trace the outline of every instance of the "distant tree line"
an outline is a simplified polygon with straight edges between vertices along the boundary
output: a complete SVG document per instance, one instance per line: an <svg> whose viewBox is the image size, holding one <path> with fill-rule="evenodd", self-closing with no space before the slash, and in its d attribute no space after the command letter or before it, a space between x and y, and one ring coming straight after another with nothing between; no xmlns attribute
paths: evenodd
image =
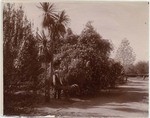
<svg viewBox="0 0 150 118"><path fill-rule="evenodd" d="M149 62L147 61L148 62L144 61L140 61L138 62L133 65L129 66L128 71L127 69L127 74L138 75L148 75L149 73Z"/></svg>

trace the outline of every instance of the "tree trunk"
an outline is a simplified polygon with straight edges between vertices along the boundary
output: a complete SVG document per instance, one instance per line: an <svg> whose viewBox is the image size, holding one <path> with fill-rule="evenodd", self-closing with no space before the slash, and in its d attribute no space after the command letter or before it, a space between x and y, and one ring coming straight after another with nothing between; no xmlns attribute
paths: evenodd
<svg viewBox="0 0 150 118"><path fill-rule="evenodd" d="M51 37L51 45L52 47L51 47L51 52L52 54L51 55L50 77L49 78L47 78L48 81L47 81L47 96L46 96L46 102L49 102L50 101L50 86L51 86L51 81L53 79L53 48L55 47L53 46L53 41L55 37L54 37L55 35L54 33L51 34L51 33L50 33L51 35L50 36ZM47 66L46 66L46 70L47 70ZM50 32L50 29L48 29L49 31ZM46 59L46 62L47 62L47 59ZM46 65L48 65L46 64Z"/></svg>
<svg viewBox="0 0 150 118"><path fill-rule="evenodd" d="M48 65L46 61L45 64L45 102L49 102L50 100L49 96L50 98L49 94L50 96L49 91L49 85L47 75L47 69Z"/></svg>
<svg viewBox="0 0 150 118"><path fill-rule="evenodd" d="M53 55L54 57L53 52L53 47L54 49L53 42L53 38L52 40L52 44L51 53L52 51L51 58L51 64L50 71L52 72L50 72L49 85L49 91L50 89L51 82L53 79L53 57L54 59Z"/></svg>

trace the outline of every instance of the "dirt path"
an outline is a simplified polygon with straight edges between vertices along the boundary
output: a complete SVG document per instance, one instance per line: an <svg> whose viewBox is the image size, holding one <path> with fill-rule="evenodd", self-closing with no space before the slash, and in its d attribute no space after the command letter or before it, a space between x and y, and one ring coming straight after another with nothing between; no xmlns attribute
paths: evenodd
<svg viewBox="0 0 150 118"><path fill-rule="evenodd" d="M137 118L137 117L141 118L145 117L144 118L148 117L148 79L146 80L142 80L142 78L130 78L128 83L125 85L121 86L117 89L113 90L112 89L110 93L101 93L99 97L97 97L90 99L83 100L79 99L73 99L69 102L63 101L57 101L57 103L55 103L55 105L51 103L51 105L41 106L36 109L37 112L36 115L55 115L58 117L67 117L65 118L74 117L118 117L133 118L133 117Z"/></svg>

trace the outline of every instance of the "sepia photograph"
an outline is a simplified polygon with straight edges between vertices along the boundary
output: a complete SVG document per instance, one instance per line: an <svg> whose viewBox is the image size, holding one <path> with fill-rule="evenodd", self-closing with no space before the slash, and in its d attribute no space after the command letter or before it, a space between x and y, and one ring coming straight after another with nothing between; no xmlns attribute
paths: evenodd
<svg viewBox="0 0 150 118"><path fill-rule="evenodd" d="M2 6L2 11L3 52L3 114L5 117L12 116L38 117L75 118L113 118L117 117L132 118L148 118L149 106L149 22L149 1L108 1L104 2L100 1L50 1L44 2L40 1L18 2L13 1L3 1Z"/></svg>

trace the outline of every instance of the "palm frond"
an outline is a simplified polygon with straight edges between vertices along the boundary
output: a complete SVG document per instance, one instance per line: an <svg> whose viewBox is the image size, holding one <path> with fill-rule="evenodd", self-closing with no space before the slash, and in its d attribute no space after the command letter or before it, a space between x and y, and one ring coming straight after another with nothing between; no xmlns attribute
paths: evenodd
<svg viewBox="0 0 150 118"><path fill-rule="evenodd" d="M66 25L69 21L70 20L68 14L67 16L65 10L61 11L58 15L58 19L59 23Z"/></svg>
<svg viewBox="0 0 150 118"><path fill-rule="evenodd" d="M45 34L44 31L43 29L41 34L43 38L43 39L47 39Z"/></svg>
<svg viewBox="0 0 150 118"><path fill-rule="evenodd" d="M44 30L41 30L43 31L39 34L40 33L36 33L36 39L40 42L38 43L42 43L46 41L47 43L47 38L44 32Z"/></svg>
<svg viewBox="0 0 150 118"><path fill-rule="evenodd" d="M43 40L42 36L38 33L36 33L36 39L39 39L37 40L42 41Z"/></svg>
<svg viewBox="0 0 150 118"><path fill-rule="evenodd" d="M44 2L39 4L42 6L39 7L38 5L38 8L42 9L44 13L42 14L44 15L43 20L43 24L42 22L43 27L50 27L51 24L54 24L56 18L55 15L55 8L54 4L48 2Z"/></svg>

